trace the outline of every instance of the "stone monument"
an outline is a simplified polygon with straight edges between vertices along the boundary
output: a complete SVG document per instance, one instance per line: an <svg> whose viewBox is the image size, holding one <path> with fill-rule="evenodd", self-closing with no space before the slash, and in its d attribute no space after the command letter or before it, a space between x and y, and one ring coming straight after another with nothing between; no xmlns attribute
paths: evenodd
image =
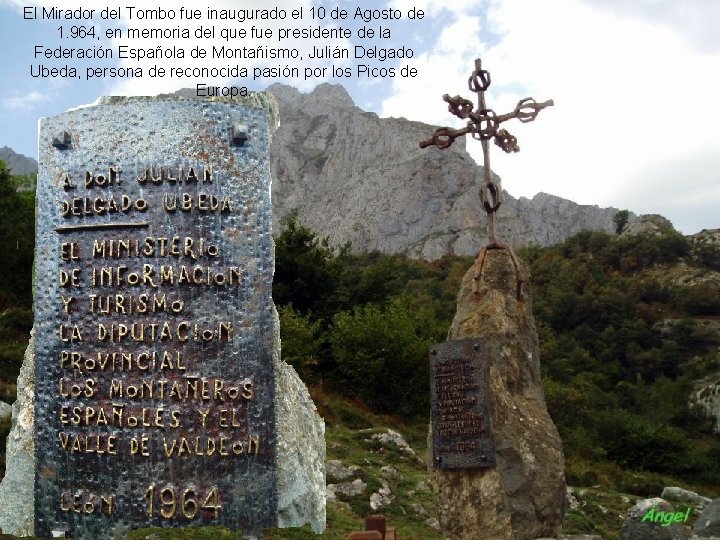
<svg viewBox="0 0 720 540"><path fill-rule="evenodd" d="M554 102L537 103L531 98L522 99L511 114L498 115L486 106L484 94L490 84L490 76L477 59L468 87L478 94L478 107L474 111L472 102L458 96L443 96L453 114L469 121L464 129L439 128L430 139L419 144L423 148L433 145L441 150L449 147L457 137L468 133L481 141L484 155L484 179L479 196L489 221L489 243L482 247L474 265L464 277L459 294L457 311L446 342L432 347L430 352L432 417L429 439L429 464L441 529L447 538L470 540L481 538L524 540L555 536L560 532L565 506L564 460L559 435L547 412L540 373L538 339L531 307L531 295L523 290L528 274L509 244L499 242L496 237L494 215L501 203L501 188L492 178L489 163L489 139L507 152L518 152L517 139L499 125L512 117L524 122L533 120L539 111Z"/></svg>
<svg viewBox="0 0 720 540"><path fill-rule="evenodd" d="M110 537L143 526L225 525L246 537L260 537L264 528L312 525L317 533L325 528L324 425L295 371L280 360L278 318L271 298L274 255L271 225L269 143L277 122L277 107L271 97L257 93L241 101L172 98L105 98L98 104L40 120L34 340L28 354L34 364L34 534L45 537L66 533L78 539ZM0 528L19 533L23 525L8 518L0 511ZM17 418L10 437L21 438L20 429L28 430ZM8 476L17 485L16 466L8 462ZM0 508L10 498L0 485ZM16 403L17 410L28 410L27 403ZM15 460L25 465L27 455Z"/></svg>

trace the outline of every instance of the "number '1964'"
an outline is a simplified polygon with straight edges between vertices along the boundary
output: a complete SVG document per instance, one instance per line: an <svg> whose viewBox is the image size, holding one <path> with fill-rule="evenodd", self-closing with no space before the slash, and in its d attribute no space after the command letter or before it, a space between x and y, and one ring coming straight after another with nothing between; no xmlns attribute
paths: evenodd
<svg viewBox="0 0 720 540"><path fill-rule="evenodd" d="M209 488L204 497L193 487L189 487L181 491L172 484L158 490L156 484L151 484L143 495L147 502L147 514L150 519L155 515L156 503L159 508L159 515L164 518L171 519L180 513L188 520L194 519L200 511L211 512L216 520L219 516L221 507L218 486L213 486Z"/></svg>

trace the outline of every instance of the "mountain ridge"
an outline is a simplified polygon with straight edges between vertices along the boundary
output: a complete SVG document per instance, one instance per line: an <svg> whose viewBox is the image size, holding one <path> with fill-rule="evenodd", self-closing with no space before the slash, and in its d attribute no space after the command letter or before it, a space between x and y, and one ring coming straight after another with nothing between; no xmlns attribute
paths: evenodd
<svg viewBox="0 0 720 540"><path fill-rule="evenodd" d="M266 88L279 102L281 123L273 141L271 165L273 174L274 222L276 230L284 218L293 212L312 229L335 244L351 243L354 250L405 254L432 260L445 254L474 255L487 238L486 219L478 199L483 170L466 151L462 138L447 150L420 149L418 143L432 133L436 126L400 118L381 118L358 108L342 86L324 83L305 95L292 87L277 83ZM548 245L557 243L584 229L614 231L613 218L618 209L579 204L550 194L538 193L531 199L513 197L503 190L504 203L497 214L497 236L517 247L530 244Z"/></svg>
<svg viewBox="0 0 720 540"><path fill-rule="evenodd" d="M487 239L486 217L478 199L483 170L466 151L464 139L459 139L448 150L420 149L418 143L432 133L436 126L400 118L384 118L358 108L343 86L323 83L307 94L287 85L276 83L265 89L276 96L280 109L280 126L274 136L271 153L271 167L273 178L273 227L280 232L284 220L295 211L302 222L336 246L350 242L354 251L375 251L405 254L430 260L438 259L445 254L474 255ZM515 198L503 189L503 204L496 215L498 237L515 246L555 244L584 229L614 232L614 216L618 209L578 204L563 198L541 192L530 198ZM24 174L21 164L38 163L8 149L13 158L9 164L15 174ZM191 98L191 93L182 89L177 93Z"/></svg>
<svg viewBox="0 0 720 540"><path fill-rule="evenodd" d="M6 165L13 175L22 175L36 173L38 169L38 163L34 158L22 155L7 146L0 148L0 158Z"/></svg>

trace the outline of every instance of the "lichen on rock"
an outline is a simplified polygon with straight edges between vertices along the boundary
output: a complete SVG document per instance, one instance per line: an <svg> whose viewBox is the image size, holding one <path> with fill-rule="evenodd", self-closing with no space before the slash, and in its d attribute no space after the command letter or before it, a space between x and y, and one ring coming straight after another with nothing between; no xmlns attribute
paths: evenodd
<svg viewBox="0 0 720 540"><path fill-rule="evenodd" d="M489 364L489 399L496 455L496 467L491 469L431 470L441 528L448 537L459 540L474 540L481 537L514 540L534 539L545 536L558 537L566 506L566 491L562 445L559 435L547 411L540 374L538 339L531 307L531 289L527 286L524 302L516 298L515 275L509 255L504 250L493 250L488 253L478 295L472 292L474 267L465 274L459 294L457 311L449 333L449 340L476 338L484 340Z"/></svg>

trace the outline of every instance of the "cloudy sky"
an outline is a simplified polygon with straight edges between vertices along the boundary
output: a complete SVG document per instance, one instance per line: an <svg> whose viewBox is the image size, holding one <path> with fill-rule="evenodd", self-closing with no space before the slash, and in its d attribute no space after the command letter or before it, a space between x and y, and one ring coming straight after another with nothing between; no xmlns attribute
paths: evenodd
<svg viewBox="0 0 720 540"><path fill-rule="evenodd" d="M519 98L554 99L555 107L542 111L534 123L509 122L506 127L519 138L520 153L509 155L493 151L493 169L503 178L503 187L513 195L531 197L541 190L585 204L610 205L640 213L661 213L686 234L720 226L720 137L715 133L720 123L720 4L717 0L550 0L539 2L524 0L394 0L362 3L363 9L399 9L403 15L400 21L353 21L357 1L317 2L310 0L242 1L243 9L276 7L287 10L286 20L261 23L276 34L280 28L343 27L356 32L360 26L389 28L391 38L364 42L355 36L321 43L350 48L350 60L293 61L290 65L328 67L326 77L305 79L301 66L299 79L263 78L238 81L206 80L207 84L235 84L259 91L277 80L308 92L321 82L343 83L359 107L379 114L457 127L463 123L450 115L440 96L446 93L472 98L466 81L477 56L493 77L486 103L499 113L512 110ZM30 66L62 67L64 60L34 58L35 45L72 47L74 40L59 37L59 25L67 34L73 21L24 20L22 8L36 5L72 8L90 4L70 1L0 0L0 46L2 77L0 84L0 144L36 158L37 119L92 101L102 94L154 94L196 84L196 79L44 79L31 77ZM119 28L187 27L193 32L208 21L152 20L129 19L126 5L120 21L93 20L99 38L82 46L156 46L152 39L140 43L105 39L105 30ZM418 70L416 78L333 78L330 64L356 70L358 64L399 69L406 64ZM89 62L104 67L143 67L146 73L150 65L219 66L235 63L254 68L253 60L170 60L141 62L117 59ZM255 46L259 44L297 48L304 58L318 41L293 39L282 40L221 39L217 24L215 40L205 40L204 45ZM355 44L412 48L413 59L380 61L352 58ZM229 0L180 1L138 2L144 8L237 8L240 3ZM337 5L349 11L346 21L330 21L330 10ZM412 6L426 12L423 20L409 21L405 15ZM322 21L309 19L311 8L326 7L326 18ZM480 143L468 141L468 151L481 162ZM96 14L104 7L127 3L92 1ZM304 20L291 20L290 11L303 7ZM75 61L83 77L86 63ZM284 66L286 62L260 61L264 64ZM173 40L162 40L163 47L173 46ZM250 27L230 22L229 28Z"/></svg>

